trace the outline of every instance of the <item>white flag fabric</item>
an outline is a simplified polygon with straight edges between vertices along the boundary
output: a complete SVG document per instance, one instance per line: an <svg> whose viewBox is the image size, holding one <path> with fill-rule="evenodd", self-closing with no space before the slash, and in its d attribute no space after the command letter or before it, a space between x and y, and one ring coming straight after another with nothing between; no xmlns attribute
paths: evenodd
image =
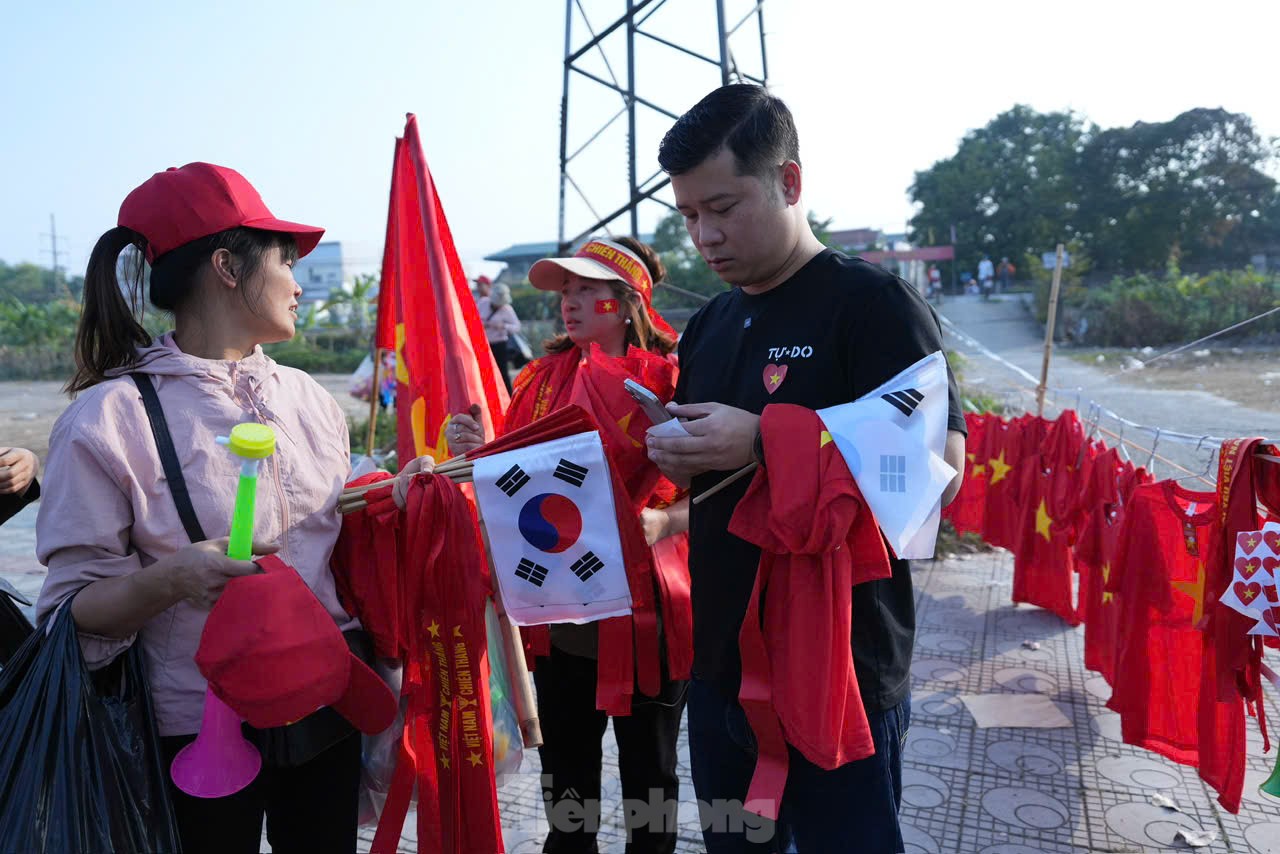
<svg viewBox="0 0 1280 854"><path fill-rule="evenodd" d="M478 505L486 527L493 560L494 576L510 619L519 626L561 622L584 623L631 613L631 599L621 548L610 476L599 435L593 431L475 460L473 478Z"/></svg>
<svg viewBox="0 0 1280 854"><path fill-rule="evenodd" d="M918 559L933 557L940 517L942 492L958 472L945 461L949 389L945 357L940 350L924 358L857 401L817 411L837 445L884 535L899 558Z"/></svg>

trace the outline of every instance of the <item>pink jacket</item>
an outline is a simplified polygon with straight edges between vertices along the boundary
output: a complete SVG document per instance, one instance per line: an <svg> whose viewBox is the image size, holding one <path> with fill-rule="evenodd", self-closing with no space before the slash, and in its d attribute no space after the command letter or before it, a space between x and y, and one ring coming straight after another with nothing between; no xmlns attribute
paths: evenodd
<svg viewBox="0 0 1280 854"><path fill-rule="evenodd" d="M328 561L341 527L336 501L350 471L348 431L342 411L330 395L303 372L278 365L259 349L239 362L197 359L180 352L169 333L138 353L141 359L131 370L150 374L158 391L197 516L209 539L228 535L240 463L214 439L242 421L259 421L275 429L277 452L261 466L257 495L255 539L281 544L280 557L296 569L343 630L358 625L340 606ZM81 393L57 421L52 431L37 525L37 553L49 572L36 609L41 619L91 581L127 575L189 544L166 482L141 397L133 381L122 374ZM193 660L208 612L183 601L151 619L140 632L161 736L189 734L199 731L206 685ZM91 668L105 666L138 638L120 640L81 633L82 649Z"/></svg>

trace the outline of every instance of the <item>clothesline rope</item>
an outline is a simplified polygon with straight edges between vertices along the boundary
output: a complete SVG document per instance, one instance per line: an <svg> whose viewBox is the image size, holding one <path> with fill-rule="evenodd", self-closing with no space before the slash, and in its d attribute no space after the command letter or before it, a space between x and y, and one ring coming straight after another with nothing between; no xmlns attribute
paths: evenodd
<svg viewBox="0 0 1280 854"><path fill-rule="evenodd" d="M1066 394L1076 396L1078 412L1082 402L1089 405L1091 411L1097 410L1100 419L1103 415L1128 428L1149 432L1154 437L1158 436L1159 440L1201 446L1208 444L1220 446L1226 437L1193 434L1142 424L1128 419L1093 399L1084 397L1084 389L1080 387L1069 389L1058 387L1047 387L1046 392L1056 395ZM1038 385L1038 380L1028 372L997 354L963 331L946 317L938 317L955 338L971 347L1024 380L1034 388Z"/></svg>

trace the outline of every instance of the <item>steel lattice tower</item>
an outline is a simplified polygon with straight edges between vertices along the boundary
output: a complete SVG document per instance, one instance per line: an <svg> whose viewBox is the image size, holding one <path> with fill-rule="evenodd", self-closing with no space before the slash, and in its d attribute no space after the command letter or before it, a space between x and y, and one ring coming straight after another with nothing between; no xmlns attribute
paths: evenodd
<svg viewBox="0 0 1280 854"><path fill-rule="evenodd" d="M656 166L657 134L640 132L641 144L652 143L652 151L638 157L638 122L657 121L664 130L682 112L717 85L746 81L767 85L767 64L762 0L624 0L624 13L600 29L593 27L583 0L566 0L565 47L561 109L559 212L558 239L561 253L597 232L639 234L639 207L648 200L672 208L668 201L656 195L670 183L660 169L638 181L640 161ZM571 174L571 165L595 155L592 186L584 188ZM616 155L596 152L610 143L624 149L626 183L618 182L611 166L618 163ZM570 187L586 208L587 215L579 217L566 211ZM605 138L617 121L626 116L625 143ZM603 216L594 206L589 195L617 197ZM609 54L625 56L625 80L619 81ZM594 128L576 150L570 151L571 138L581 138L577 127ZM599 109L619 97L621 105L606 119ZM637 61L643 59L647 85L642 91L638 84ZM726 4L736 13L749 9L734 25L728 26ZM586 40L575 47L575 21L585 29ZM575 83L589 87L571 102L571 86ZM610 228L611 224L627 215L626 229ZM595 0L595 5L617 7L619 0ZM684 73L675 70L679 62L684 63ZM666 8L661 18L651 21L655 15Z"/></svg>

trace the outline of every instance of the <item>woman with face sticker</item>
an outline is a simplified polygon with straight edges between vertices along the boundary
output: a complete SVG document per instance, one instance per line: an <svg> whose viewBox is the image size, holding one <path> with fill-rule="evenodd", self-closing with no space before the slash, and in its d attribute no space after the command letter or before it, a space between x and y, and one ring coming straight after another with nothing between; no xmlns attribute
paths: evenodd
<svg viewBox="0 0 1280 854"><path fill-rule="evenodd" d="M516 379L504 429L519 428L571 403L588 406L601 430L612 470L621 477L651 547L655 606L652 613L635 612L634 635L634 670L637 678L628 714L613 714L630 854L674 851L679 778L676 766L676 749L691 660L691 626L685 538L689 504L647 459L643 437L650 420L623 390L623 378L630 378L652 390L663 403L671 399L675 386L675 332L651 306L653 287L666 273L654 250L631 238L591 240L572 257L539 260L528 273L533 287L558 293L565 333L544 343L547 355L530 363ZM524 628L525 643L534 655L534 674L544 743L540 750L549 833L544 852L595 852L600 809L602 738L610 716L597 708L598 691L619 654L598 624ZM454 416L447 433L454 455L477 447L483 442L479 426L469 414ZM588 381L603 394L582 394Z"/></svg>
<svg viewBox="0 0 1280 854"><path fill-rule="evenodd" d="M116 226L100 237L89 259L76 344L77 371L66 387L75 399L53 427L37 527L37 554L49 571L36 609L41 620L69 602L89 669L104 668L135 643L142 647L166 767L200 730L207 684L194 659L211 608L232 578L258 572L257 565L225 555L241 463L214 440L244 422L267 424L276 434L276 452L262 463L258 486L254 554L277 553L305 582L338 628L349 634L360 628L339 601L328 562L341 527L336 501L350 472L348 430L335 399L305 373L276 364L259 346L294 336L300 289L293 276L293 264L317 245L324 229L277 219L243 175L225 167L195 162L155 174L125 197ZM361 740L354 728L338 728L308 743L285 768L267 761L253 784L226 798L196 798L169 786L184 852L258 852L264 821L275 851L355 851ZM173 330L153 340L140 321L144 295L155 309L172 315ZM172 447L162 456L143 395L155 395ZM164 458L175 464L188 493L180 508L178 478L167 478ZM311 716L294 725L316 733Z"/></svg>

